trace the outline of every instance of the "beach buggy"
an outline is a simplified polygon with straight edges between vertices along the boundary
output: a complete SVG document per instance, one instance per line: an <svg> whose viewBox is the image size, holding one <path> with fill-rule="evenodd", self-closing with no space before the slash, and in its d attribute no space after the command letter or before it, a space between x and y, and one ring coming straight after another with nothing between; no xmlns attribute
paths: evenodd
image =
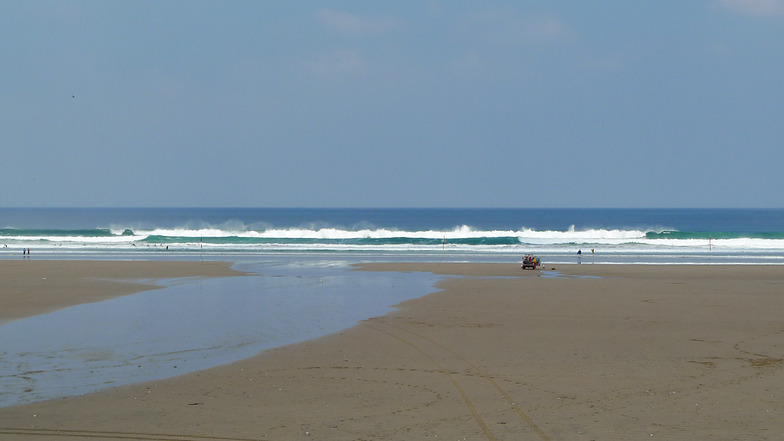
<svg viewBox="0 0 784 441"><path fill-rule="evenodd" d="M527 268L535 269L542 264L539 258L535 256L531 255L525 255L522 260L521 268L524 269L529 269Z"/></svg>

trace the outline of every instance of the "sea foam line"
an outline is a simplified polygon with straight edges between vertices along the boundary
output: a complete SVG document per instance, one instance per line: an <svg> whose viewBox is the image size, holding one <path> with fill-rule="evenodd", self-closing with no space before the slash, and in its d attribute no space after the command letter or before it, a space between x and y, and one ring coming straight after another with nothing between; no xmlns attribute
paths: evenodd
<svg viewBox="0 0 784 441"><path fill-rule="evenodd" d="M631 239L644 238L647 231L640 230L600 229L576 230L572 227L567 231L524 229L516 230L479 230L464 225L447 230L431 230L411 231L381 228L377 229L360 229L354 230L338 228L273 228L262 230L227 230L214 228L196 229L186 229L178 228L168 229L136 230L134 236L191 237L195 238L206 237L222 237L300 239L383 239L401 238L424 239L464 239L509 237L574 240L579 239Z"/></svg>

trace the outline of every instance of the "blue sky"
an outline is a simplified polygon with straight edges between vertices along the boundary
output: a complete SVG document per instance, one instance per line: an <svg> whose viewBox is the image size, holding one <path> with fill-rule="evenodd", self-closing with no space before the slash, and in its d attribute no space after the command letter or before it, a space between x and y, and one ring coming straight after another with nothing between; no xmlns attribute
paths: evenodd
<svg viewBox="0 0 784 441"><path fill-rule="evenodd" d="M509 207L783 207L784 196L784 0L602 1L294 1L4 1L0 5L0 206Z"/></svg>

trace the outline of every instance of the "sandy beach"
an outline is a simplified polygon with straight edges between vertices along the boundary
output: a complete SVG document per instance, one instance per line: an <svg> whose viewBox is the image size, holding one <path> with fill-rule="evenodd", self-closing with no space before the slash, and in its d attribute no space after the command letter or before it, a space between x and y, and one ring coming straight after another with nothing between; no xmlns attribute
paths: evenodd
<svg viewBox="0 0 784 441"><path fill-rule="evenodd" d="M465 277L443 279L436 293L402 303L394 313L364 321L349 330L311 341L269 350L243 361L166 380L121 387L90 394L0 409L0 437L4 440L81 440L122 439L155 440L417 440L615 440L646 439L776 440L784 438L784 266L731 266L559 265L556 270L522 271L517 264L364 264L361 269L379 271L424 271ZM192 262L129 262L1 261L0 320L10 320L149 288L129 280L180 277L212 277L233 275L229 264Z"/></svg>
<svg viewBox="0 0 784 441"><path fill-rule="evenodd" d="M243 274L231 269L232 264L228 262L130 261L107 261L33 260L10 260L0 261L0 278L3 286L0 298L0 323L53 311L72 305L99 301L136 292L158 288L153 284L144 281L166 278L201 277L222 277Z"/></svg>

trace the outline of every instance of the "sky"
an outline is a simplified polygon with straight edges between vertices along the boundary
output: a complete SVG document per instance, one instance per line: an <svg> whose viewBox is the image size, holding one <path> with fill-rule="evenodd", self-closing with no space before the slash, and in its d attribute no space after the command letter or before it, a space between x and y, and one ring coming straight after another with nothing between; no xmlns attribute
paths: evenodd
<svg viewBox="0 0 784 441"><path fill-rule="evenodd" d="M0 207L644 207L784 207L784 0L596 1L230 1L78 1L0 0Z"/></svg>

